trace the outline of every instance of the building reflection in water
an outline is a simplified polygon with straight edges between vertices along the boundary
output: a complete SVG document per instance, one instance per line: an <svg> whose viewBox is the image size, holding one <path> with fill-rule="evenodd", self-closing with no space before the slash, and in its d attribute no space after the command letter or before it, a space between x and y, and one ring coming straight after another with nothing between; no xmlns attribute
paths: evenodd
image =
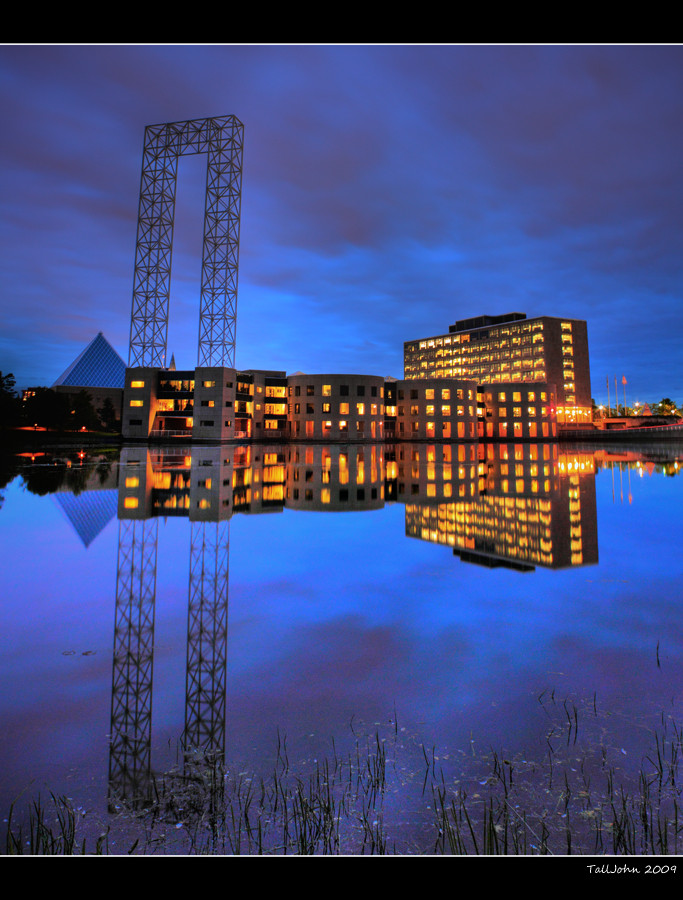
<svg viewBox="0 0 683 900"><path fill-rule="evenodd" d="M598 564L597 519L593 453L561 453L556 444L545 443L515 444L401 446L397 452L397 500L406 504L406 535L450 546L462 561L493 567L502 566L528 572L536 567L559 568Z"/></svg>
<svg viewBox="0 0 683 900"><path fill-rule="evenodd" d="M534 444L397 444L198 446L168 449L143 446L123 448L120 461L118 506L119 532L111 718L110 804L143 805L149 798L152 784L151 741L154 623L158 517L181 516L190 520L185 726L182 741L186 768L198 761L224 759L225 745L229 549L230 521L233 514L263 514L291 510L325 512L376 510L394 501L405 505L405 535L450 547L462 561L529 571L537 566L560 568L598 563L594 453L562 453L554 443Z"/></svg>

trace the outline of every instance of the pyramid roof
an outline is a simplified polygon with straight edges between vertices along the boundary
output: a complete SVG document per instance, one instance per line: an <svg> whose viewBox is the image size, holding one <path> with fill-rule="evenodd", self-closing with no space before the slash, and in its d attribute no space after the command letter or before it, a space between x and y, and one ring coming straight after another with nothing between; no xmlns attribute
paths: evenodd
<svg viewBox="0 0 683 900"><path fill-rule="evenodd" d="M125 375L126 365L119 355L104 337L102 331L98 334L55 382L52 386L108 387L123 388L125 384Z"/></svg>

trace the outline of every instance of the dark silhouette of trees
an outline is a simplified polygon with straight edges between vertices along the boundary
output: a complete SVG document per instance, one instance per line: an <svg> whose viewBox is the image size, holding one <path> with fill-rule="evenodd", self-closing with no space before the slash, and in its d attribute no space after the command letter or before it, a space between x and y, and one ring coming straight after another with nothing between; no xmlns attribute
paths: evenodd
<svg viewBox="0 0 683 900"><path fill-rule="evenodd" d="M19 423L20 415L20 401L15 390L16 382L13 374L11 373L4 375L0 370L0 428L7 427L14 427Z"/></svg>

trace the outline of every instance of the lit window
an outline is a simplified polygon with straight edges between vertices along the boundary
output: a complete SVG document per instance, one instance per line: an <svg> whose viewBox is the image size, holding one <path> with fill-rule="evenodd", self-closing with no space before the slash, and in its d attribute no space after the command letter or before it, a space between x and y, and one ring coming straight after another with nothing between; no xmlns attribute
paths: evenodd
<svg viewBox="0 0 683 900"><path fill-rule="evenodd" d="M131 388L144 388L145 382L143 381L132 381L131 384Z"/></svg>
<svg viewBox="0 0 683 900"><path fill-rule="evenodd" d="M145 404L143 400L131 400L130 402L130 406L133 407L141 407Z"/></svg>
<svg viewBox="0 0 683 900"><path fill-rule="evenodd" d="M134 497L127 497L124 501L124 507L127 509L134 509L138 508L138 498Z"/></svg>

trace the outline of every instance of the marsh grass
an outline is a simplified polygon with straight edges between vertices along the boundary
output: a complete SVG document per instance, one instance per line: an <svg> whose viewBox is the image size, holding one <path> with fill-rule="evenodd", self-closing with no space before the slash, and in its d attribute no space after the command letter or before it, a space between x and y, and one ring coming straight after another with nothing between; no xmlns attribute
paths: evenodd
<svg viewBox="0 0 683 900"><path fill-rule="evenodd" d="M596 697L582 702L545 692L537 698L548 725L534 755L510 755L497 750L477 751L472 740L469 752L443 753L399 728L395 717L387 726L364 729L352 725L350 743L342 753L334 741L326 757L291 761L286 737L278 733L271 769L261 774L227 768L221 760L198 752L186 752L176 768L156 778L144 808L118 800L125 814L127 843L117 840L117 852L156 854L313 855L451 854L456 855L663 855L683 852L681 804L683 733L672 717L662 714L649 735L649 746L634 765L627 765L625 749L610 744L607 717L599 710ZM34 800L23 828L15 824L12 808L7 829L6 853L46 854L112 853L106 829L88 840L78 834L80 821L68 799L54 796L46 807Z"/></svg>

